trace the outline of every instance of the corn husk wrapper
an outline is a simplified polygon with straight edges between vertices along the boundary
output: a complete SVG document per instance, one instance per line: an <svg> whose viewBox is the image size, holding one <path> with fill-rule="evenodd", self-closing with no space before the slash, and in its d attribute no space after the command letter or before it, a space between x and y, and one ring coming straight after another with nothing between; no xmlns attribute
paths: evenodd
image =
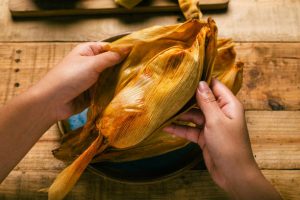
<svg viewBox="0 0 300 200"><path fill-rule="evenodd" d="M208 21L190 20L182 24L166 26L157 26L135 32L112 43L108 46L108 50L119 52L122 47L126 46L132 48L131 52L123 63L113 68L108 69L103 72L94 88L94 94L91 104L87 123L82 131L75 131L64 135L62 146L53 152L56 157L63 160L76 160L59 175L49 190L49 199L61 199L69 192L80 176L83 171L90 162L110 161L117 162L135 160L159 155L183 147L189 143L184 139L172 136L163 132L162 128L175 121L178 115L188 110L195 105L194 93L200 80L210 81L213 76L218 78L232 89L239 90L241 83L241 67L234 64L235 54L231 40L217 40L217 29L213 20L209 19Z"/></svg>

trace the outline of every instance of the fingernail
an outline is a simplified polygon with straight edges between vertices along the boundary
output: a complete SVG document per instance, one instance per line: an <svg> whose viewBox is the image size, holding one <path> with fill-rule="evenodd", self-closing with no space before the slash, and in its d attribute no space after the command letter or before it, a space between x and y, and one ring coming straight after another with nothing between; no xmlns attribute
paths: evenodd
<svg viewBox="0 0 300 200"><path fill-rule="evenodd" d="M200 81L199 83L198 90L200 93L204 93L208 91L209 89L209 88L206 82L204 81Z"/></svg>
<svg viewBox="0 0 300 200"><path fill-rule="evenodd" d="M200 81L198 89L198 93L200 98L204 101L207 102L211 102L215 101L215 98L210 89L208 85L205 81Z"/></svg>

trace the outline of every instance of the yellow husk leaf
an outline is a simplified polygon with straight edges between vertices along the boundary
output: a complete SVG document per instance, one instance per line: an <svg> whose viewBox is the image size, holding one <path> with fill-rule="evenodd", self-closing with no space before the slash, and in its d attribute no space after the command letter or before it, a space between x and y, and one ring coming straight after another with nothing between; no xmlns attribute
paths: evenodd
<svg viewBox="0 0 300 200"><path fill-rule="evenodd" d="M101 144L101 140L102 139L98 138L89 146L89 148L82 153L73 163L62 171L57 177L53 183L50 187L48 193L48 199L50 200L54 200L63 199L72 188L75 184L87 166L93 158Z"/></svg>
<svg viewBox="0 0 300 200"><path fill-rule="evenodd" d="M192 19L200 19L202 18L202 14L198 7L199 5L199 0L178 0L179 5L182 12L187 20Z"/></svg>
<svg viewBox="0 0 300 200"><path fill-rule="evenodd" d="M240 62L235 63L236 55L236 53L234 49L234 45L231 40L232 39L220 39L217 44L218 50L218 55L215 61L214 68L212 75L214 77L215 77L228 87L235 95L240 90L242 83L243 64L244 63Z"/></svg>

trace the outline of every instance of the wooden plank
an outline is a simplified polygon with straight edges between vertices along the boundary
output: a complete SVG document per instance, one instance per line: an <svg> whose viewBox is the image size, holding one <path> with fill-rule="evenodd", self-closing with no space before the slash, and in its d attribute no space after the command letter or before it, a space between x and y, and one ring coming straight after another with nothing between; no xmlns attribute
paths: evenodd
<svg viewBox="0 0 300 200"><path fill-rule="evenodd" d="M27 0L9 0L9 8L12 15L16 17L29 17L52 16L81 15L109 14L132 13L152 13L169 12L180 11L177 1L163 0L147 1L143 1L138 5L131 9L127 9L123 7L119 6L112 0L94 0L76 1L78 2L71 1L65 2L53 3L53 1L47 1L43 0L39 1ZM229 0L200 0L200 8L203 10L215 10L226 9L228 4Z"/></svg>
<svg viewBox="0 0 300 200"><path fill-rule="evenodd" d="M226 194L213 183L207 171L189 171L179 177L159 183L151 184L137 185L118 183L103 179L89 172L85 172L77 184L69 194L66 199L91 199L112 200L116 199L129 200L134 199L138 200L147 199L152 200L187 199L227 199ZM8 200L23 199L47 199L46 193L38 192L39 189L47 187L51 184L58 172L59 171L28 171L14 170L0 186L0 198ZM263 172L266 177L277 189L285 200L296 200L300 198L299 186L300 184L300 170L264 170Z"/></svg>
<svg viewBox="0 0 300 200"><path fill-rule="evenodd" d="M252 147L256 161L261 169L300 169L300 111L246 111L246 118Z"/></svg>
<svg viewBox="0 0 300 200"><path fill-rule="evenodd" d="M300 111L247 111L246 116L250 137L255 158L258 164L261 169L300 169ZM59 146L60 135L57 127L54 125L43 135L39 141L31 150L19 164L16 169L25 170L25 171L30 170L38 171L43 170L58 170L63 168L64 163L59 161L54 158L51 152L54 149Z"/></svg>
<svg viewBox="0 0 300 200"><path fill-rule="evenodd" d="M140 15L136 14L127 15L123 14L119 15L96 16L83 18L81 17L63 17L47 19L38 19L14 20L11 16L8 6L8 0L4 0L0 2L0 27L4 27L0 33L0 41L4 42L15 41L97 41L114 35L155 25L175 24L182 18L180 13L160 14L159 15L147 14ZM266 0L262 1L250 0L232 0L227 11L218 13L210 12L205 14L204 17L210 16L214 18L218 25L220 35L224 37L231 37L236 41L300 41L300 28L299 24L300 18L299 12L300 8L300 1L290 0L280 1Z"/></svg>
<svg viewBox="0 0 300 200"><path fill-rule="evenodd" d="M300 72L300 43L237 43L236 50L238 54L238 60L245 62L244 78L243 85L238 97L243 103L247 110L300 110ZM63 58L72 48L77 43L23 43L19 44L13 43L0 43L0 104L4 103L13 96L24 90L44 76L46 72Z"/></svg>
<svg viewBox="0 0 300 200"><path fill-rule="evenodd" d="M246 109L259 109L264 110L268 109L275 110L300 110L300 73L299 75L300 67L300 43L287 44L287 43L279 44L281 43L240 43L236 45L237 59L243 61L245 65L243 77L243 85L238 95L238 97L245 106Z"/></svg>

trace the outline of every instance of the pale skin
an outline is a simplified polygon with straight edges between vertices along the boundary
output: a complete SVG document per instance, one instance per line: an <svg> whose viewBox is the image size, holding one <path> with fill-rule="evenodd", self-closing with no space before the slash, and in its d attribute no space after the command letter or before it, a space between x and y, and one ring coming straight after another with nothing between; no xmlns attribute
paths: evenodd
<svg viewBox="0 0 300 200"><path fill-rule="evenodd" d="M2 182L9 173L20 161L49 127L59 120L65 119L88 106L87 101L89 90L97 80L99 75L102 71L119 63L130 50L124 47L122 55L115 52L104 52L103 47L106 43L92 42L82 44L76 47L55 67L40 81L25 92L17 96L0 109L0 163L0 182ZM187 139L198 144L202 150L206 165L213 180L219 186L233 199L281 199L280 195L264 177L258 168L253 157L246 125L243 107L231 92L220 82L213 80L211 90L205 82L201 82L196 93L198 105L201 110L195 109L184 114L179 118L183 121L189 121L197 124L199 128L194 128L174 125L164 128L167 132Z"/></svg>

